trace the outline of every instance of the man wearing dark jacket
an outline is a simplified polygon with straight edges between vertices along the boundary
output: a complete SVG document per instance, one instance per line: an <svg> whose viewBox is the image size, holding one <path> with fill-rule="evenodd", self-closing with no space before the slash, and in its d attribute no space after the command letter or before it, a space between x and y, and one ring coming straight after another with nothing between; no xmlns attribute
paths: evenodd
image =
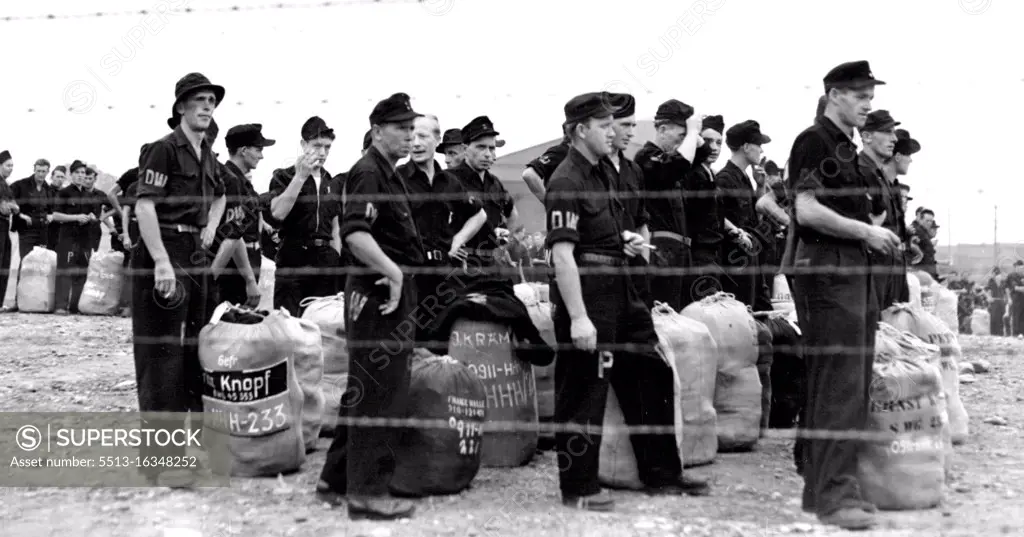
<svg viewBox="0 0 1024 537"><path fill-rule="evenodd" d="M37 246L46 248L48 241L48 234L55 192L46 182L46 178L49 172L50 164L46 159L40 159L35 162L33 175L19 180L10 185L11 190L20 208L20 212L12 218L11 230L18 233L19 254L22 260ZM12 284L16 285L20 278L20 265L17 279L12 278ZM12 309L17 309L16 303Z"/></svg>

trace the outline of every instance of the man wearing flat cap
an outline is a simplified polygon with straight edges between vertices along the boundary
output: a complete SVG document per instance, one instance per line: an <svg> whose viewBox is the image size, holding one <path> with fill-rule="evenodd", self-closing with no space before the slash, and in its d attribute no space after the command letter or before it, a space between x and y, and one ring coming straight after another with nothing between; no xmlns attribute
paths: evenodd
<svg viewBox="0 0 1024 537"><path fill-rule="evenodd" d="M869 391L878 318L877 300L872 290L869 250L894 255L901 244L897 236L884 227L872 225L867 179L859 171L853 137L854 129L864 127L876 86L884 83L874 78L867 61L845 63L828 72L823 81L827 101L824 115L795 139L789 160L789 193L795 198L790 229L796 239L788 244L783 266L793 278L792 291L804 343L807 374L808 400L800 427L818 432L831 430L847 433L865 430L868 423ZM864 499L857 478L858 455L863 442L854 439L802 438L797 440L797 466L805 481L802 500L803 510L816 514L822 522L848 529L864 529L874 525L874 506Z"/></svg>
<svg viewBox="0 0 1024 537"><path fill-rule="evenodd" d="M227 206L224 220L220 228L224 240L214 265L225 269L219 275L215 274L219 293L217 302L225 301L255 307L259 302L258 278L262 261L260 233L263 223L259 196L248 177L263 158L263 149L274 145L277 141L264 137L261 124L242 124L229 129L224 139L230 156L224 165Z"/></svg>
<svg viewBox="0 0 1024 537"><path fill-rule="evenodd" d="M598 426L602 423L610 383L615 392L628 425L672 426L675 417L671 369L660 353L650 310L642 301L632 279L625 274L629 258L641 255L648 242L639 234L628 229L633 222L618 195L612 164L606 160L613 150L613 115L621 109L609 93L588 93L572 98L565 106L566 123L571 141L569 154L551 175L545 197L548 233L547 246L551 249L555 275L551 293L556 338L561 349L555 364L556 393L555 421L581 427ZM560 489L564 506L593 511L611 511L615 504L598 481L600 436L581 432L556 432ZM707 482L684 478L673 434L669 434L631 435L641 481L650 494L707 494Z"/></svg>
<svg viewBox="0 0 1024 537"><path fill-rule="evenodd" d="M202 375L198 357L198 334L209 319L210 287L205 253L212 244L226 205L223 182L209 142L204 137L217 107L223 100L225 90L199 73L190 73L178 81L175 90L174 111L181 119L172 132L147 145L140 155L135 209L141 240L132 255L132 317L135 362L140 408L141 412L198 412L204 409ZM187 469L150 467L141 469L151 481L176 486L188 486L194 483L195 475ZM183 448L169 446L164 448L142 447L142 456L184 456ZM179 419L147 424L151 428L173 430L184 425ZM214 410L228 410L229 405L207 398L205 403ZM182 324L185 335L181 343L167 343L182 337ZM192 428L199 426L193 414Z"/></svg>
<svg viewBox="0 0 1024 537"><path fill-rule="evenodd" d="M404 93L397 93L377 103L370 115L373 144L363 157L350 169L344 192L341 232L351 266L345 289L346 323L349 359L348 386L358 386L356 390L348 390L340 405L340 418L364 418L403 419L407 417L409 381L409 359L415 344L414 310L417 306L417 290L413 275L424 262L424 248L410 204L407 186L396 170L397 162L410 154L415 120L421 115L413 110L410 97ZM317 486L317 495L323 501L336 505L347 499L349 519L397 519L411 517L415 508L411 502L390 498L388 487L395 468L394 453L401 439L401 429L393 427L366 427L339 423Z"/></svg>
<svg viewBox="0 0 1024 537"><path fill-rule="evenodd" d="M696 165L685 176L683 187L687 229L691 237L692 273L685 278L685 292L696 301L722 290L721 251L724 234L724 222L719 210L719 198L711 167L721 154L725 129L723 116L718 115L704 117L701 121L701 137L704 143L697 150L695 156Z"/></svg>
<svg viewBox="0 0 1024 537"><path fill-rule="evenodd" d="M636 133L637 123L635 113L636 105L635 98L628 94L611 94L611 101L615 108L612 126L614 133L612 144L613 150L603 161L606 165L611 164L609 175L616 180L613 187L623 208L624 229L640 235L645 242L650 242L650 233L648 227L649 215L646 210L644 197L642 193L643 175L639 165L624 155ZM650 288L648 267L650 251L645 249L640 255L628 258L632 280L641 298L649 308L654 306Z"/></svg>
<svg viewBox="0 0 1024 537"><path fill-rule="evenodd" d="M479 231L465 246L470 261L475 265L483 267L494 267L497 260L496 255L500 246L496 232L497 228L512 229L518 219L518 213L513 198L497 177L489 171L496 158L495 149L500 146L497 137L500 133L495 130L493 123L487 116L478 116L461 129L463 141L466 145L465 160L462 164L449 170L459 179L471 198L479 201L487 215L487 221Z"/></svg>
<svg viewBox="0 0 1024 537"><path fill-rule="evenodd" d="M445 130L441 142L436 149L437 153L444 154L446 169L451 169L459 166L464 162L466 145L462 140L462 134L461 129L456 128Z"/></svg>
<svg viewBox="0 0 1024 537"><path fill-rule="evenodd" d="M728 238L723 245L723 264L727 272L723 277L723 288L725 292L733 294L737 300L757 311L770 311L772 307L761 269L759 255L764 247L764 239L758 235L759 219L756 209L758 187L745 171L747 167L757 166L763 154L762 145L770 142L771 138L762 133L758 121L746 120L729 128L726 133L725 141L732 154L729 161L716 176L715 181L719 197L719 207Z"/></svg>
<svg viewBox="0 0 1024 537"><path fill-rule="evenodd" d="M58 235L57 250L57 273L54 304L55 314L62 315L78 312L77 306L86 281L86 275L93 248L94 225L98 226L101 208L97 203L87 179L89 168L85 163L77 160L70 165L72 185L60 191L53 203L52 219L61 223Z"/></svg>
<svg viewBox="0 0 1024 537"><path fill-rule="evenodd" d="M333 191L334 182L331 175L324 167L335 138L335 133L321 117L313 116L302 125L300 145L302 152L295 165L274 171L267 196L271 202L263 207L263 215L267 222L278 230L281 241L276 258L274 297L274 308L283 307L296 317L301 316L305 308L302 303L305 298L331 296L341 291L342 280L340 223L341 205L340 193Z"/></svg>
<svg viewBox="0 0 1024 537"><path fill-rule="evenodd" d="M906 236L905 217L901 209L897 188L892 182L896 177L888 171L892 168L893 151L896 143L895 127L901 124L886 110L876 110L869 113L863 127L859 129L864 149L858 154L858 165L862 174L867 179L872 203L872 219L878 224L890 230L903 240ZM904 252L900 251L893 256L877 253L870 253L873 279L872 286L878 301L879 313L897 302L909 302L909 290L906 283L906 266Z"/></svg>
<svg viewBox="0 0 1024 537"><path fill-rule="evenodd" d="M645 204L650 217L648 225L651 235L651 243L658 249L651 253L651 260L655 270L650 279L653 300L666 303L678 311L695 300L685 285L691 275L691 239L687 226L687 218L683 195L683 183L695 160L696 151L703 143L701 136L702 121L691 106L672 98L658 107L654 120L657 131L653 142L649 141L634 155L643 172Z"/></svg>

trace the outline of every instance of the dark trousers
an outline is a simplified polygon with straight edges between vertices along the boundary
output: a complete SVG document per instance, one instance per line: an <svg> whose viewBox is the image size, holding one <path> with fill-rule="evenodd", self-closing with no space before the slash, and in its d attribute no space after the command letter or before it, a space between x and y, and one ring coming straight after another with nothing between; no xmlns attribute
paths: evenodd
<svg viewBox="0 0 1024 537"><path fill-rule="evenodd" d="M51 222L47 227L47 232L46 247L51 250L56 251L56 249L59 237L59 232L62 224L58 222Z"/></svg>
<svg viewBox="0 0 1024 537"><path fill-rule="evenodd" d="M465 272L459 267L455 267L449 264L432 264L422 268L436 272L418 273L414 280L417 291L417 302L425 310L427 317L432 318L455 302L466 282ZM446 355L448 351L450 334L438 334L433 336L427 332L431 328L428 322L417 323L414 348L423 347L435 354Z"/></svg>
<svg viewBox="0 0 1024 537"><path fill-rule="evenodd" d="M93 252L91 238L85 233L75 233L63 227L57 247L57 274L55 286L55 309L77 312L80 297L86 282L89 262Z"/></svg>
<svg viewBox="0 0 1024 537"><path fill-rule="evenodd" d="M1004 299L996 299L991 301L989 306L990 320L990 334L994 336L1004 336L1003 323L1003 317L1006 311L1006 304Z"/></svg>
<svg viewBox="0 0 1024 537"><path fill-rule="evenodd" d="M770 297L761 272L759 257L760 253L749 254L736 244L728 241L722 248L722 264L726 269L727 273L722 276L722 286L724 291L733 295L739 301L756 311L771 311L772 307ZM755 247L760 247L759 243L755 242ZM756 236L752 236L756 242Z"/></svg>
<svg viewBox="0 0 1024 537"><path fill-rule="evenodd" d="M19 254L22 259L37 246L43 247L47 246L48 235L46 227L37 227L19 232Z"/></svg>
<svg viewBox="0 0 1024 537"><path fill-rule="evenodd" d="M10 240L9 231L7 220L8 216L0 215L0 294L0 303L2 303L6 295L9 279L11 260L11 253L12 244Z"/></svg>
<svg viewBox="0 0 1024 537"><path fill-rule="evenodd" d="M722 283L723 270L721 265L720 250L717 246L698 245L692 248L692 265L693 273L685 280L686 293L692 297L692 301L698 301L723 290Z"/></svg>
<svg viewBox="0 0 1024 537"><path fill-rule="evenodd" d="M582 293L587 313L597 332L598 352L572 350L571 322L556 283L552 284L551 295L556 338L560 347L555 367L555 421L580 426L581 432L558 432L555 436L558 457L560 488L563 496L587 496L600 492L599 469L600 434L582 430L589 427L599 430L603 423L609 382L615 391L627 425L674 426L674 386L672 368L659 356L655 347L658 341L649 309L640 299L630 279L624 275L581 275ZM640 479L649 486L665 484L680 476L683 471L673 434L632 434L630 438L635 453ZM629 350L614 349L611 367L601 357L602 346L632 344Z"/></svg>
<svg viewBox="0 0 1024 537"><path fill-rule="evenodd" d="M872 252L870 256L873 269L872 276L872 286L879 312L883 311L896 303L909 302L909 288L907 284L907 270L904 256L901 252L894 256Z"/></svg>
<svg viewBox="0 0 1024 537"><path fill-rule="evenodd" d="M641 256L629 257L629 271L632 282L640 300L646 305L648 309L653 309L654 305L654 300L651 288L650 263Z"/></svg>
<svg viewBox="0 0 1024 537"><path fill-rule="evenodd" d="M348 388L342 397L339 413L340 418L384 418L403 419L407 417L408 394L410 378L409 361L413 347L416 325L411 319L417 303L415 279L407 277L403 283L401 300L397 309L384 317L378 308L388 300L388 287L375 285L380 275L350 275L346 288L346 306L349 311L347 330L349 359ZM357 496L382 496L387 494L390 480L395 468L394 451L398 446L403 429L398 427L338 426L320 477L335 491Z"/></svg>
<svg viewBox="0 0 1024 537"><path fill-rule="evenodd" d="M119 307L126 308L131 306L132 286L132 281L130 269L132 250L126 250L121 240L117 235L111 234L110 241L112 251L120 252L125 256L122 265L124 269L123 276L121 293L119 303ZM138 243L137 225L133 224L133 228L136 228L136 233L130 237L134 244Z"/></svg>
<svg viewBox="0 0 1024 537"><path fill-rule="evenodd" d="M292 316L300 317L304 308L299 305L304 298L336 295L344 289L341 276L342 272L340 255L329 245L319 246L286 240L281 245L277 254L275 277L274 300L274 309L285 308Z"/></svg>
<svg viewBox="0 0 1024 537"><path fill-rule="evenodd" d="M175 286L170 296L165 298L154 289L154 262L144 242L140 241L132 254L132 321L134 356L140 412L180 413L167 419L148 423L153 429L184 427L184 412L202 412L202 374L198 354L198 339L200 331L210 318L212 307L206 254L202 248L199 234L164 231L162 240L175 273ZM181 455L182 448L170 447L150 452L155 455ZM192 429L201 425L193 418Z"/></svg>
<svg viewBox="0 0 1024 537"><path fill-rule="evenodd" d="M1011 329L1011 335L1014 336L1024 334L1024 297L1020 296L1013 296L1012 298L1010 307L1011 311L1010 321Z"/></svg>
<svg viewBox="0 0 1024 537"><path fill-rule="evenodd" d="M801 428L813 431L835 431L845 433L865 430L868 422L869 396L878 314L876 297L871 288L873 279L865 270L857 274L837 271L870 267L867 253L857 246L800 243L796 252L793 294L803 341L804 356L807 370L807 401L801 417ZM805 511L826 515L840 508L864 506L857 477L857 459L863 441L844 439L799 439L797 464L804 476L803 507Z"/></svg>
<svg viewBox="0 0 1024 537"><path fill-rule="evenodd" d="M226 301L238 305L244 305L248 299L245 279L233 260L230 260L216 282L218 294L215 302L220 303ZM262 262L261 250L253 248L246 248L248 258L254 275L258 283Z"/></svg>
<svg viewBox="0 0 1024 537"><path fill-rule="evenodd" d="M666 303L678 312L693 301L685 287L686 270L690 268L691 264L689 247L677 239L666 237L652 237L650 241L657 249L651 252L650 264L654 267L650 279L651 298L655 301Z"/></svg>

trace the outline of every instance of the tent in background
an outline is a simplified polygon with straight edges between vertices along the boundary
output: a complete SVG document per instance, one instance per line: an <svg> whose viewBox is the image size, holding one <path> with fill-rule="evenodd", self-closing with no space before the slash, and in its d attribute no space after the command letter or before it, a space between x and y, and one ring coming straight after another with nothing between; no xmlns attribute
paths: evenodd
<svg viewBox="0 0 1024 537"><path fill-rule="evenodd" d="M544 153L546 149L561 142L561 138L557 138L523 149L498 158L489 170L497 176L516 201L521 223L528 233L546 232L546 219L542 202L535 197L522 179L522 174L527 164ZM638 124L637 131L626 152L627 157L632 158L635 154L646 142L654 139L655 130L653 120L640 120Z"/></svg>

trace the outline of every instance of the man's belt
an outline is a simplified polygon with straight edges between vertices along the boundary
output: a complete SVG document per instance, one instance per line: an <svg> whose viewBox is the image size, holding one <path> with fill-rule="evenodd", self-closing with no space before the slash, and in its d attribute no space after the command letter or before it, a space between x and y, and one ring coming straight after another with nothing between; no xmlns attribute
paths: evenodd
<svg viewBox="0 0 1024 537"><path fill-rule="evenodd" d="M282 238L282 245L291 245L308 247L309 246L321 247L326 246L330 246L330 241L326 239L308 239L286 238Z"/></svg>
<svg viewBox="0 0 1024 537"><path fill-rule="evenodd" d="M655 231L651 233L651 239L658 238L666 238L670 239L675 240L682 243L687 246L691 246L691 240L689 237L685 237L680 234L674 232L666 231Z"/></svg>
<svg viewBox="0 0 1024 537"><path fill-rule="evenodd" d="M179 233L200 233L200 228L196 226L187 225L183 224L166 224L162 223L158 225L162 229Z"/></svg>
<svg viewBox="0 0 1024 537"><path fill-rule="evenodd" d="M584 263L611 266L624 266L627 262L625 258L623 258L607 255L591 253L580 253L579 260Z"/></svg>

